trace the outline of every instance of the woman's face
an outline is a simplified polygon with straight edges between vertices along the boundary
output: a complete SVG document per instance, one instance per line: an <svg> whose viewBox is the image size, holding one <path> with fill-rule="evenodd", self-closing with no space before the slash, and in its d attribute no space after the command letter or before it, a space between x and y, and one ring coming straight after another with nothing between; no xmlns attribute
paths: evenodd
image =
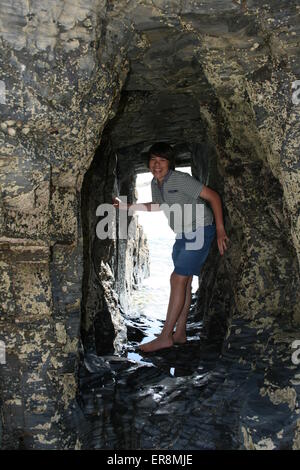
<svg viewBox="0 0 300 470"><path fill-rule="evenodd" d="M169 169L169 160L161 156L153 155L150 156L149 164L149 168L154 177L160 182L162 182L166 174L168 173Z"/></svg>

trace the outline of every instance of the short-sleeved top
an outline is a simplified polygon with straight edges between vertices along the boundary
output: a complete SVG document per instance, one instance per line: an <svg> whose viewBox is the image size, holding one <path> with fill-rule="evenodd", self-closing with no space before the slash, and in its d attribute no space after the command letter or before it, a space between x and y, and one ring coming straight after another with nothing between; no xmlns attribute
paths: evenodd
<svg viewBox="0 0 300 470"><path fill-rule="evenodd" d="M168 223L173 231L178 234L183 232L188 233L195 231L198 227L213 224L213 213L207 202L203 199L199 197L204 185L189 174L175 170L169 170L161 185L159 185L157 179L153 178L151 182L152 198L152 202L160 205L168 219Z"/></svg>

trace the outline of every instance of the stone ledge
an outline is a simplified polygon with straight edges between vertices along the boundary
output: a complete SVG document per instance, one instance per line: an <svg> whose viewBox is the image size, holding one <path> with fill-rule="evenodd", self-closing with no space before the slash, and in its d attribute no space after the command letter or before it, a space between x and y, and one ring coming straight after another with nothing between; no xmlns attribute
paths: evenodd
<svg viewBox="0 0 300 470"><path fill-rule="evenodd" d="M49 260L50 252L50 246L45 242L41 240L35 240L16 238L4 237L0 237L0 259L4 260L8 258L11 260L19 262L44 262Z"/></svg>

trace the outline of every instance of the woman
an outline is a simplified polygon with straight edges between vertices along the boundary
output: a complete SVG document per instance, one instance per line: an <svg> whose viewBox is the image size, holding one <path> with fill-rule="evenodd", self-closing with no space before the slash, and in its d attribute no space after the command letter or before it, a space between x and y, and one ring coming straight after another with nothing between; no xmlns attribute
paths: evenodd
<svg viewBox="0 0 300 470"><path fill-rule="evenodd" d="M174 269L170 279L171 288L168 309L164 326L159 336L153 340L138 347L144 352L151 352L170 347L176 343L182 344L186 342L186 324L191 302L191 286L193 275L199 275L201 268L207 257L212 242L216 233L219 252L222 256L227 248L228 239L224 227L221 199L218 194L188 174L175 170L173 149L168 143L156 143L150 148L148 156L148 166L153 176L151 184L152 196L152 201L142 204L123 204L118 198L114 198L114 206L123 209L129 209L133 211L152 211L163 210L168 218L169 224L176 234L176 238L172 254ZM197 211L202 203L201 211Z"/></svg>

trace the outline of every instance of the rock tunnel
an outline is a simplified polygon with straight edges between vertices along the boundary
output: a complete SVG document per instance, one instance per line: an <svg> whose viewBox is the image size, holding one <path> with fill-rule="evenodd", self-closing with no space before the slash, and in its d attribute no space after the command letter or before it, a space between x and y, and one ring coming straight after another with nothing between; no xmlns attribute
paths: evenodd
<svg viewBox="0 0 300 470"><path fill-rule="evenodd" d="M221 194L231 247L222 258L214 247L200 276L195 307L196 318L203 320L208 348L201 357L201 366L188 376L172 380L156 370L157 375L129 364L134 370L130 380L138 400L144 402L129 423L122 417L122 386L118 390L120 407L113 410L114 445L123 448L210 449L300 449L299 391L300 379L296 346L300 341L299 278L300 243L299 226L299 154L300 118L299 6L296 1L213 1L163 0L120 1L91 0L68 2L13 3L9 1L1 6L2 77L0 83L1 126L0 285L1 302L0 319L0 403L1 409L0 440L2 449L53 449L110 448L105 440L88 440L90 425L83 409L82 384L92 384L83 371L91 356L95 361L88 371L110 376L125 369L127 333L124 317L133 288L137 288L149 269L147 240L135 216L133 238L99 240L95 233L98 204L110 203L116 191L134 201L136 175L146 171L145 153L154 141L165 141L175 146L177 167L191 165L192 173ZM145 373L154 374L160 400L155 401L141 385ZM182 390L190 405L174 414L174 402L165 396L176 396ZM209 363L211 368L204 381L198 371ZM209 349L212 344L218 350L213 362ZM98 415L106 406L102 397L98 404ZM124 438L128 429L134 430L132 441Z"/></svg>

